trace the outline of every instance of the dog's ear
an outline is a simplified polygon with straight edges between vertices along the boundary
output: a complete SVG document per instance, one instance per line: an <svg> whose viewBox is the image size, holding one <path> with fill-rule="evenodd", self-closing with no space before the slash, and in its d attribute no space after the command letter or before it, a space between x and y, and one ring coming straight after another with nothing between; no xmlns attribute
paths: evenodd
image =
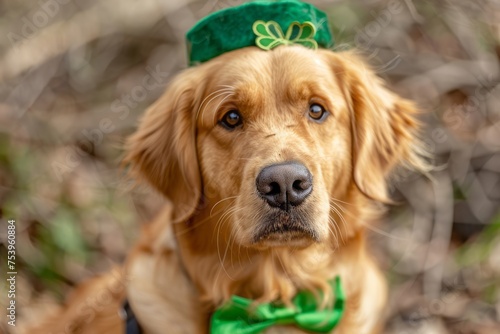
<svg viewBox="0 0 500 334"><path fill-rule="evenodd" d="M353 169L353 180L360 191L368 197L384 203L390 203L387 192L386 179L393 168L399 165L423 172L428 169L423 159L423 151L418 136L420 125L417 119L418 110L413 103L400 97L387 89L380 78L368 67L365 61L351 51L338 54L329 53L333 72L344 92L351 114L352 151Z"/></svg>
<svg viewBox="0 0 500 334"><path fill-rule="evenodd" d="M196 149L196 108L203 84L202 69L197 68L187 70L178 75L170 84L165 93L146 112L140 122L138 130L128 139L124 163L129 165L131 174L136 178L143 179L167 197L174 204L173 217L174 221L183 221L193 214L200 200L201 192L201 182Z"/></svg>

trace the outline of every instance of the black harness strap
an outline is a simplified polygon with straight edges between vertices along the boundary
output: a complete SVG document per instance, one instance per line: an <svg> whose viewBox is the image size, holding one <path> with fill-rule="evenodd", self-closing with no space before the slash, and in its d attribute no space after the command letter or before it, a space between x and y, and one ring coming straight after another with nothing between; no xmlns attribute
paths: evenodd
<svg viewBox="0 0 500 334"><path fill-rule="evenodd" d="M142 330L132 310L128 301L129 300L126 300L123 306L123 315L126 321L125 334L141 334Z"/></svg>

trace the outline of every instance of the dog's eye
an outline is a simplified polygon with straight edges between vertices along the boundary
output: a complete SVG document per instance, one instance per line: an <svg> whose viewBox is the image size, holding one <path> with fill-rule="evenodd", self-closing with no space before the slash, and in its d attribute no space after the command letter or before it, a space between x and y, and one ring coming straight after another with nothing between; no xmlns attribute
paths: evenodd
<svg viewBox="0 0 500 334"><path fill-rule="evenodd" d="M315 103L314 103L310 105L309 110L309 117L315 121L323 121L326 117L327 113L325 109L322 105Z"/></svg>
<svg viewBox="0 0 500 334"><path fill-rule="evenodd" d="M238 111L236 110L231 110L225 114L219 123L226 128L230 130L234 129L242 124L242 118Z"/></svg>

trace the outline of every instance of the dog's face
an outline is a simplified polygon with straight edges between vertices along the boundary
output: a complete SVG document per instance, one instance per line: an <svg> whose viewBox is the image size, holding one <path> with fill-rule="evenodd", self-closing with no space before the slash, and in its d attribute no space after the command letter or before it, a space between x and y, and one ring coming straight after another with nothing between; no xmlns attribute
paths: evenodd
<svg viewBox="0 0 500 334"><path fill-rule="evenodd" d="M214 190L217 200L232 198L232 222L236 240L247 246L302 245L327 239L329 227L330 198L345 191L351 163L351 145L349 119L346 101L327 61L313 52L298 48L287 48L274 52L261 52L257 49L241 52L244 56L235 55L220 63L217 75L212 77L207 88L197 121L198 136L197 145L203 180L217 180L206 185Z"/></svg>
<svg viewBox="0 0 500 334"><path fill-rule="evenodd" d="M154 186L168 196L176 206L176 218L181 221L194 214L201 198L212 206L225 202L227 209L219 220L227 221L238 244L258 248L282 246L306 247L310 244L338 240L339 222L334 219L338 211L332 202L346 200L348 194L354 191L372 199L385 200L385 177L393 166L404 161L412 165L419 164L414 148L414 133L417 125L413 118L414 110L411 104L387 91L373 74L352 54L338 54L328 51L313 51L299 46L278 48L267 52L254 48L247 48L229 53L183 73L174 81L164 97L148 111L138 132L131 140L127 161Z"/></svg>

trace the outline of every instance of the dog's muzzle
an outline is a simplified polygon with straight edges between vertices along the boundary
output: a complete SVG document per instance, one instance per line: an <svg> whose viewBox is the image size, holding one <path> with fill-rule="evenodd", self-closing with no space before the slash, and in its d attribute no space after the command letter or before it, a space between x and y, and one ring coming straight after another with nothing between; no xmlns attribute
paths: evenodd
<svg viewBox="0 0 500 334"><path fill-rule="evenodd" d="M254 242L270 242L274 244L285 244L299 240L318 240L318 235L312 227L307 216L307 211L302 205L306 199L313 191L313 182L311 173L304 165L298 162L291 161L272 165L266 167L261 170L256 179L256 186L259 196L268 203L267 213L264 217L254 237Z"/></svg>

